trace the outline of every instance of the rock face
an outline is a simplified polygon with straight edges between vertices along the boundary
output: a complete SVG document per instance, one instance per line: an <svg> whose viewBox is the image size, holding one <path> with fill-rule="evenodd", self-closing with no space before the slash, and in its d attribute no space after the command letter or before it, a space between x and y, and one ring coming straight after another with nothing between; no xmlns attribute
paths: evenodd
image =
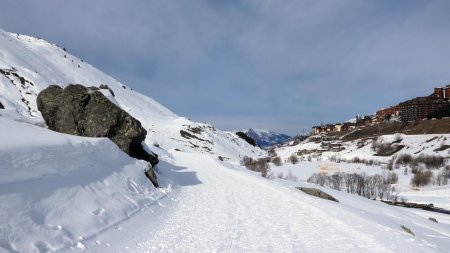
<svg viewBox="0 0 450 253"><path fill-rule="evenodd" d="M0 101L0 109L5 109L2 103Z"/></svg>
<svg viewBox="0 0 450 253"><path fill-rule="evenodd" d="M141 144L145 139L147 132L141 125L141 123L119 107L110 101L95 87L90 88L80 85L69 85L64 89L56 85L53 85L40 92L37 98L37 105L45 121L50 129L59 132L81 136L92 137L107 137L113 141L118 147L132 157L150 162L152 166L156 165L158 161L157 155L146 151Z"/></svg>

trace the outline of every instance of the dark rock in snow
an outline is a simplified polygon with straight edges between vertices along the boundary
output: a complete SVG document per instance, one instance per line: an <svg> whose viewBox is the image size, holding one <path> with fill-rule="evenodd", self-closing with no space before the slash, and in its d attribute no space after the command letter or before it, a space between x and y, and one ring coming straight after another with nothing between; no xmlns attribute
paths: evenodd
<svg viewBox="0 0 450 253"><path fill-rule="evenodd" d="M332 196L318 189L314 188L300 187L298 187L296 188L302 191L307 194L317 197L333 201L338 202L340 202Z"/></svg>
<svg viewBox="0 0 450 253"><path fill-rule="evenodd" d="M430 217L427 219L433 222L438 223L437 219L432 217Z"/></svg>
<svg viewBox="0 0 450 253"><path fill-rule="evenodd" d="M40 92L37 98L37 102L38 108L41 112L44 119L51 130L74 135L90 137L107 137L113 141L118 147L132 157L148 161L154 167L158 162L157 154L147 152L142 145L147 133L145 129L141 126L141 123L119 107L110 101L97 89L93 89L80 85L69 85L64 89L56 85L53 85Z"/></svg>
<svg viewBox="0 0 450 253"><path fill-rule="evenodd" d="M5 109L5 108L1 102L0 103L0 109Z"/></svg>
<svg viewBox="0 0 450 253"><path fill-rule="evenodd" d="M155 171L154 171L152 166L149 165L148 169L145 172L146 177L150 180L155 187L159 187L159 185L157 181L157 177Z"/></svg>
<svg viewBox="0 0 450 253"><path fill-rule="evenodd" d="M414 236L416 235L412 232L412 230L407 227L403 225L401 225L401 228L406 232Z"/></svg>

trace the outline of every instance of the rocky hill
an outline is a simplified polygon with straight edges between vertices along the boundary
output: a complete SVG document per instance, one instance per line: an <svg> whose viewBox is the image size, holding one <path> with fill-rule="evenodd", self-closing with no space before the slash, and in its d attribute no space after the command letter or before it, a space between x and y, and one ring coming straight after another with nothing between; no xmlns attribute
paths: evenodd
<svg viewBox="0 0 450 253"><path fill-rule="evenodd" d="M291 138L290 136L283 134L276 133L268 130L256 129L251 128L243 132L247 134L247 135L255 141L260 147L264 148L268 148L272 146L280 144Z"/></svg>

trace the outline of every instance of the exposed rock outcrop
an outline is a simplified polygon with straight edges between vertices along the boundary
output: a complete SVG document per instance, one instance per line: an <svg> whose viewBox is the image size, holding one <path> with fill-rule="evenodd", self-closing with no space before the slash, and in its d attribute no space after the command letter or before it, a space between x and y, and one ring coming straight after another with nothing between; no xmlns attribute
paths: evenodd
<svg viewBox="0 0 450 253"><path fill-rule="evenodd" d="M302 191L307 194L324 199L333 201L338 202L340 202L332 196L320 190L321 189L303 187L298 187L296 188Z"/></svg>
<svg viewBox="0 0 450 253"><path fill-rule="evenodd" d="M0 103L0 109L5 109L5 108L1 102Z"/></svg>
<svg viewBox="0 0 450 253"><path fill-rule="evenodd" d="M406 232L414 236L416 235L412 232L412 230L407 227L403 225L401 225L401 228Z"/></svg>
<svg viewBox="0 0 450 253"><path fill-rule="evenodd" d="M37 98L37 105L45 121L50 129L59 132L81 136L92 137L106 137L110 139L122 150L132 157L150 162L153 167L159 162L156 154L147 152L142 145L147 133L140 122L106 98L98 89L90 88L80 85L70 85L63 89L60 86L52 85L40 92Z"/></svg>

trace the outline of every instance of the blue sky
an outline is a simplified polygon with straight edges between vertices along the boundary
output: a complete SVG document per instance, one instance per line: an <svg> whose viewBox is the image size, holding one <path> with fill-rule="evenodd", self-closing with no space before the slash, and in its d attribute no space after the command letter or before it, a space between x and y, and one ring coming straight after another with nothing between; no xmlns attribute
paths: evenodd
<svg viewBox="0 0 450 253"><path fill-rule="evenodd" d="M357 114L370 114L379 109L413 97L431 94L433 87L450 84L450 1L389 1L332 0L288 1L266 1L262 0L236 1L141 1L83 0L75 1L45 0L41 1L5 0L0 9L0 25L4 30L36 36L66 47L69 51L137 90L157 100L178 114L202 122L209 122L225 130L243 129L252 127L269 129L293 135L322 122L337 122L347 120Z"/></svg>

